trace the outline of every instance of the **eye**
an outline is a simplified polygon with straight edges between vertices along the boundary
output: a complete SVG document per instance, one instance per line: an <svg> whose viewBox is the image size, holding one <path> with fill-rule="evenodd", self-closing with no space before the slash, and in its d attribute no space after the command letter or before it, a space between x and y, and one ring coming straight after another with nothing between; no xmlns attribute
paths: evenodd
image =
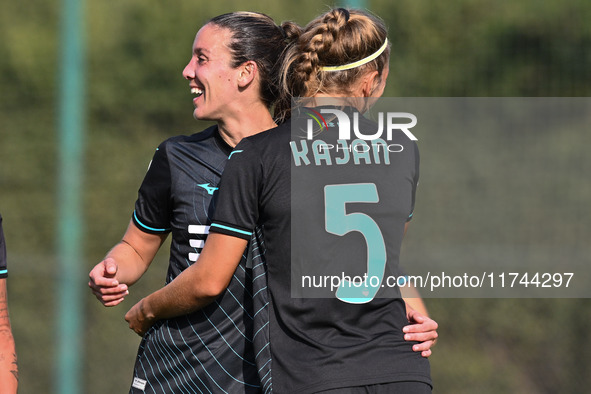
<svg viewBox="0 0 591 394"><path fill-rule="evenodd" d="M199 64L202 64L206 63L208 59L207 58L203 56L199 56L198 59L197 58Z"/></svg>

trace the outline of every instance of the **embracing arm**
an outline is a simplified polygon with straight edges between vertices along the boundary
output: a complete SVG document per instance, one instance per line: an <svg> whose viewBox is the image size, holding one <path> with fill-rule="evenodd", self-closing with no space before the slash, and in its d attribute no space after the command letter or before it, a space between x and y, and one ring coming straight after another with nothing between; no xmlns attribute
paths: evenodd
<svg viewBox="0 0 591 394"><path fill-rule="evenodd" d="M18 384L18 374L17 359L14 340L9 319L6 286L6 278L0 278L0 393L16 393Z"/></svg>
<svg viewBox="0 0 591 394"><path fill-rule="evenodd" d="M438 326L437 322L429 318L428 312L422 298L416 288L413 285L402 288L402 295L405 302L407 318L410 324L403 327L404 337L406 341L415 341L419 343L413 345L413 351L420 352L423 357L428 357L432 354L431 347L435 345L438 335L437 330ZM404 229L405 235L410 222L407 222Z"/></svg>
<svg viewBox="0 0 591 394"><path fill-rule="evenodd" d="M172 282L141 300L128 311L125 318L129 323L130 328L140 335L144 334L156 321L186 314L202 308L215 300L227 287L241 259L248 242L243 239L217 233L210 233L198 260L179 275Z"/></svg>
<svg viewBox="0 0 591 394"><path fill-rule="evenodd" d="M413 345L413 351L420 352L423 357L429 357L432 353L431 349L436 343L438 335L437 330L438 326L437 322L433 320L426 315L414 310L407 302L406 306L407 318L410 324L404 327L403 326L404 338L407 341L415 341L419 343Z"/></svg>
<svg viewBox="0 0 591 394"><path fill-rule="evenodd" d="M121 242L110 250L105 259L96 265L90 272L89 286L97 298L106 306L114 306L120 303L128 293L128 286L132 285L145 273L157 252L166 238L168 234L150 234L139 229L131 220Z"/></svg>

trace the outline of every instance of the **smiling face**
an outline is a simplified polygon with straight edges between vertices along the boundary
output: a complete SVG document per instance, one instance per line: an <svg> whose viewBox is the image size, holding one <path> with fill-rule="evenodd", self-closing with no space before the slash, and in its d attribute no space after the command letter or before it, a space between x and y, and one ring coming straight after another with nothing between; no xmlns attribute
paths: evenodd
<svg viewBox="0 0 591 394"><path fill-rule="evenodd" d="M240 70L231 67L232 56L227 44L231 39L232 34L229 29L219 27L210 23L202 27L197 34L193 44L193 51L191 59L183 71L183 75L190 83L191 93L195 95L193 102L195 107L194 118L205 120L221 120L229 109L229 105L237 98L239 91L237 79Z"/></svg>

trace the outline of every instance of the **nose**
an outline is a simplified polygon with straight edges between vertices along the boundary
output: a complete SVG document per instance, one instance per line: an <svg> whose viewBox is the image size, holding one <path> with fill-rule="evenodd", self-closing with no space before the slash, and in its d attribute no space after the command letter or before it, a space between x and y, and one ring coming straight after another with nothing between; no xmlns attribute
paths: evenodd
<svg viewBox="0 0 591 394"><path fill-rule="evenodd" d="M188 64L187 64L183 70L182 74L185 79L190 80L195 78L195 69L193 66L193 59L191 59Z"/></svg>

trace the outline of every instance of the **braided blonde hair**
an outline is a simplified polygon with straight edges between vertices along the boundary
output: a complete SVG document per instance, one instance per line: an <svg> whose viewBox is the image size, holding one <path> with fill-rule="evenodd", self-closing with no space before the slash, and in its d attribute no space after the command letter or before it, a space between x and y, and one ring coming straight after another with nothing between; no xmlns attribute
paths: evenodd
<svg viewBox="0 0 591 394"><path fill-rule="evenodd" d="M306 26L297 39L290 44L286 50L283 66L280 73L283 105L291 102L291 97L310 97L320 93L331 95L348 95L352 93L352 87L360 76L364 75L369 71L377 71L380 77L388 63L390 51L388 48L374 60L355 68L333 72L322 71L321 67L343 65L363 59L373 54L383 46L387 36L387 30L382 20L375 16L360 10L338 8L331 10L315 19Z"/></svg>

